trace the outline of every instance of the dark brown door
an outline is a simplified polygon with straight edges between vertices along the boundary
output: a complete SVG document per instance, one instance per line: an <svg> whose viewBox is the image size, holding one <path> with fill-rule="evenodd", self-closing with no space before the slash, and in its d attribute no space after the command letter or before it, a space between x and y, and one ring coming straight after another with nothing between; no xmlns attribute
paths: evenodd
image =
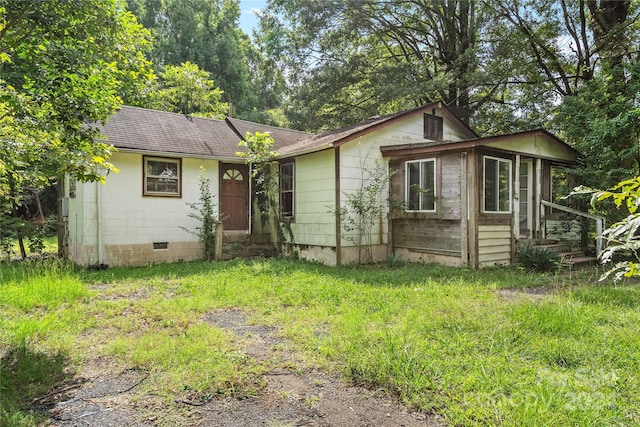
<svg viewBox="0 0 640 427"><path fill-rule="evenodd" d="M221 203L220 210L223 216L223 227L227 230L248 230L248 195L249 191L248 182L248 170L247 165L241 164L229 164L221 163L220 168L220 185Z"/></svg>

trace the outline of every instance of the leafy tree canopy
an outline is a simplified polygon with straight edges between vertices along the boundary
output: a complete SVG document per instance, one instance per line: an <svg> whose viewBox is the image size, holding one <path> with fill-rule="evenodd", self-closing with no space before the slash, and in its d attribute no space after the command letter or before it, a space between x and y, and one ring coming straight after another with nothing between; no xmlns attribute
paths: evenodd
<svg viewBox="0 0 640 427"><path fill-rule="evenodd" d="M101 180L104 172L115 169L108 161L111 146L96 142L97 131L86 123L105 121L123 100L131 100L135 103L136 94L141 93L153 75L144 56L145 50L150 48L149 34L125 8L123 3L116 0L86 0L78 3L61 0L34 1L30 0L4 0L0 5L0 195L4 199L18 197L21 188L26 185L40 187L50 180L68 173L80 180Z"/></svg>
<svg viewBox="0 0 640 427"><path fill-rule="evenodd" d="M195 64L208 73L222 91L222 101L230 104L234 116L274 124L280 124L281 115L277 111L281 104L284 87L284 80L281 74L259 49L254 47L249 37L238 28L240 13L239 0L128 0L129 7L143 25L151 31L154 37L154 49L147 55L153 62L158 72L169 66L177 66L188 61Z"/></svg>
<svg viewBox="0 0 640 427"><path fill-rule="evenodd" d="M287 115L296 128L311 130L340 126L370 117L441 99L482 134L495 134L544 126L548 127L564 97L574 95L598 74L604 61L618 67L638 43L638 2L634 0L522 0L507 2L496 0L342 0L330 2L315 2L304 0L270 0L261 31L261 38L269 50L269 56L286 69L291 89Z"/></svg>
<svg viewBox="0 0 640 427"><path fill-rule="evenodd" d="M152 107L162 110L205 117L224 118L228 110L228 104L221 101L223 92L215 86L214 81L209 78L209 73L201 69L196 65L188 61L179 66L167 66L160 76L161 82L159 88L152 93Z"/></svg>

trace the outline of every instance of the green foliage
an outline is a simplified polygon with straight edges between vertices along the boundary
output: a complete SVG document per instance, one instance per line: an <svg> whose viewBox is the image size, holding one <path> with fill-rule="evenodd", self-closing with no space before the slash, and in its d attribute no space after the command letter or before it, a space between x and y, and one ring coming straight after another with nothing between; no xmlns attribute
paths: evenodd
<svg viewBox="0 0 640 427"><path fill-rule="evenodd" d="M269 110L276 110L281 106L284 83L281 70L265 57L261 50L256 48L249 37L238 28L240 9L238 0L127 0L129 7L141 23L152 32L154 39L154 49L147 54L159 71L168 66L177 66L188 61L199 65L202 70L206 71L221 89L221 101L232 106L234 116L252 120L269 120L277 118L277 113L273 114L265 113Z"/></svg>
<svg viewBox="0 0 640 427"><path fill-rule="evenodd" d="M200 226L196 227L196 231L192 231L186 228L182 227L181 228L197 236L202 245L204 260L211 261L215 258L216 242L216 229L221 220L216 212L211 191L211 183L206 174L206 170L201 166L199 174L199 185L200 195L199 202L186 204L194 211L188 215L200 222Z"/></svg>
<svg viewBox="0 0 640 427"><path fill-rule="evenodd" d="M224 118L228 110L228 104L221 101L223 92L215 86L214 81L209 78L210 74L189 61L177 66L168 65L160 76L161 81L158 88L153 91L151 106L156 109L203 117Z"/></svg>
<svg viewBox="0 0 640 427"><path fill-rule="evenodd" d="M19 219L8 216L0 212L0 254L6 261L10 260L14 253L13 246L14 239L17 239L17 230L21 225L22 223Z"/></svg>
<svg viewBox="0 0 640 427"><path fill-rule="evenodd" d="M556 120L557 125L563 130L563 135L582 155L580 167L570 172L578 182L588 187L601 188L610 188L626 178L640 174L640 155L638 149L640 142L640 97L640 62L628 62L624 61L617 68L603 67L601 73L581 88L576 95L565 97ZM621 79L617 74L622 71L624 75Z"/></svg>
<svg viewBox="0 0 640 427"><path fill-rule="evenodd" d="M559 254L547 248L541 247L531 247L531 243L527 241L517 253L517 261L525 267L528 271L537 272L549 272L558 270L561 264L561 258Z"/></svg>
<svg viewBox="0 0 640 427"><path fill-rule="evenodd" d="M615 282L625 277L640 276L640 232L640 213L638 209L640 205L640 176L636 178L622 181L609 190L599 190L583 186L576 188L571 195L591 194L591 203L593 207L610 198L618 209L622 208L630 214L620 221L614 223L603 232L602 236L606 243L606 247L598 257L604 265L613 263L613 265L600 279L604 280L613 274Z"/></svg>
<svg viewBox="0 0 640 427"><path fill-rule="evenodd" d="M122 3L116 0L91 0L78 3L58 0L43 2L11 0L3 2L2 27L0 35L0 51L4 54L0 69L0 145L0 196L17 198L18 190L25 184L40 189L53 178L69 173L82 181L101 180L102 171L116 170L107 160L111 151L111 146L96 141L97 131L86 123L105 121L109 117L126 92L143 90L150 72L142 51L149 48L149 35L123 7Z"/></svg>
<svg viewBox="0 0 640 427"><path fill-rule="evenodd" d="M640 289L637 285L607 284L595 287L581 279L559 284L547 295L550 277L511 269L473 270L407 263L389 269L381 265L358 267L329 267L308 263L274 259L251 262L183 263L137 268L117 268L94 272L27 268L28 264L0 265L0 343L8 352L1 365L0 384L11 393L0 393L1 420L23 417L26 425L40 425L25 405L48 394L85 360L99 358L112 366L152 370L153 380L142 383L139 398L149 395L172 402L189 394L190 400L215 396L256 396L264 369L292 368L291 360L306 360L295 368L315 367L341 370L351 382L387 391L417 410L440 415L448 425L480 426L565 425L634 425L638 419L638 341L640 337ZM247 357L237 338L209 321L221 310L233 307L246 316L249 324L275 326L295 356L284 361L270 360L266 367ZM40 305L43 300L31 300L39 275L50 275L55 304ZM79 284L91 290L83 296L72 291ZM161 419L166 412L153 404L154 415Z"/></svg>
<svg viewBox="0 0 640 427"><path fill-rule="evenodd" d="M257 40L271 59L287 70L290 97L286 114L294 128L313 130L341 127L364 119L441 99L481 134L501 134L541 127L549 128L563 98L578 93L583 85L599 75L603 64L617 68L615 80L624 81L629 75L622 60L637 62L636 47L639 31L636 1L525 0L514 2L499 1L416 0L408 2L355 1L312 2L301 0L272 0L262 18ZM555 122L554 130L566 130L561 122Z"/></svg>
<svg viewBox="0 0 640 427"><path fill-rule="evenodd" d="M238 146L246 148L246 151L235 152L237 156L245 158L247 163L250 167L250 174L253 179L257 205L260 213L263 226L267 226L272 235L273 239L279 247L284 240L283 221L280 214L279 204L277 199L279 186L279 170L275 161L278 152L273 150L274 140L268 133L258 132L253 133L247 132L245 139L241 141Z"/></svg>
<svg viewBox="0 0 640 427"><path fill-rule="evenodd" d="M108 161L113 147L98 140L99 135L94 123L104 122L129 93L143 90L152 75L143 51L150 48L149 33L140 26L119 0L90 0L79 2L56 0L41 2L6 0L0 6L0 121L0 211L16 213L26 187L40 190L66 174L83 181L103 181L106 173L118 169ZM22 256L25 256L22 231L18 229Z"/></svg>
<svg viewBox="0 0 640 427"><path fill-rule="evenodd" d="M343 193L346 198L345 205L337 208L336 214L344 232L340 237L354 244L358 249L358 264L369 262L373 262L373 234L379 231L381 222L386 216L389 206L389 202L385 196L387 192L391 176L386 164L380 159L376 159L375 167L361 166L362 176L360 182L360 189Z"/></svg>

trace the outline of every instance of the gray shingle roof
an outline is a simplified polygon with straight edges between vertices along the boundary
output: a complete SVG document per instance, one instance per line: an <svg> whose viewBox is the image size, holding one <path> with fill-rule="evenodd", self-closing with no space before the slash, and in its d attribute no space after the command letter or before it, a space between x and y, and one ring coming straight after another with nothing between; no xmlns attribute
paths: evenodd
<svg viewBox="0 0 640 427"><path fill-rule="evenodd" d="M234 118L227 118L226 121L232 125L244 139L246 132L254 133L257 131L264 133L269 133L274 139L274 149L277 150L295 143L300 140L313 136L311 134L304 132L279 128L262 124L256 123Z"/></svg>
<svg viewBox="0 0 640 427"><path fill-rule="evenodd" d="M253 132L257 131L268 132L274 137L276 150L311 135L307 133L278 128L237 119L217 120L187 116L180 114L123 105L108 121L104 127L99 126L101 134L106 137L106 141L119 149L127 149L154 152L225 158L236 158L235 153L240 150L238 146L240 135L244 136L247 131Z"/></svg>

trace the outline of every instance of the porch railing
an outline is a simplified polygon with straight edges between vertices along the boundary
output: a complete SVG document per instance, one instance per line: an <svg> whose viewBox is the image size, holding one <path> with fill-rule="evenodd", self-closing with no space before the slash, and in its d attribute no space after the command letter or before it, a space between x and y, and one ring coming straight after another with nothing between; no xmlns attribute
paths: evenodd
<svg viewBox="0 0 640 427"><path fill-rule="evenodd" d="M600 216L587 213L565 206L543 200L542 199L541 204L545 208L551 208L595 221L596 227L596 256L599 256L603 249L604 244L602 235L605 224L605 218ZM544 215L542 219L541 230L544 238L546 238L546 209L544 209Z"/></svg>

